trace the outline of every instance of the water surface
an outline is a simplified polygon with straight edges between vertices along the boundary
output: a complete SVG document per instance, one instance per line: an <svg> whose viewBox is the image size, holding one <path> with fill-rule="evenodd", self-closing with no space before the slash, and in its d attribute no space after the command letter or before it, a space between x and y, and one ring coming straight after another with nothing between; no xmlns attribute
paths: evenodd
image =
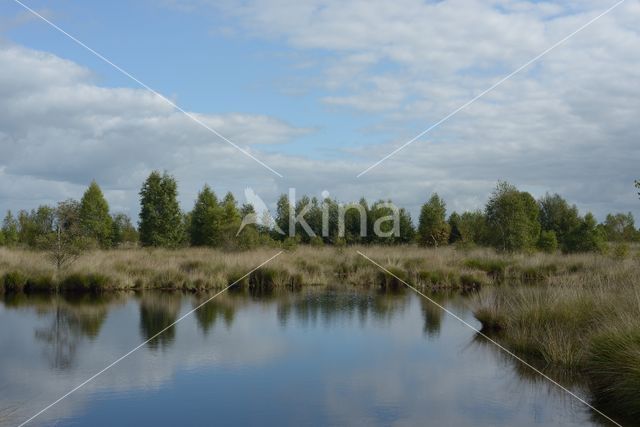
<svg viewBox="0 0 640 427"><path fill-rule="evenodd" d="M348 290L314 290L258 295L238 291L221 295L34 420L31 425L113 426L268 425L393 425L476 426L603 425L587 407L477 338L472 330L411 291L389 294ZM206 296L152 292L143 294L80 298L5 296L0 308L0 425L16 426L199 304ZM465 296L437 294L440 303L477 327Z"/></svg>

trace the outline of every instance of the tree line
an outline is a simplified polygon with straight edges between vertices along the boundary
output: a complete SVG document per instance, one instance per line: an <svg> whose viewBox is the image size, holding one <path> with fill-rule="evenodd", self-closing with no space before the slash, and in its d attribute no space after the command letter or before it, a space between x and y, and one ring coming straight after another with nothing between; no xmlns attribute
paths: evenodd
<svg viewBox="0 0 640 427"><path fill-rule="evenodd" d="M189 246L203 246L227 249L246 249L266 245L289 247L298 244L324 245L377 244L411 244L436 247L452 244L463 246L490 246L502 251L535 250L573 252L604 251L608 242L625 242L640 241L640 236L631 213L609 214L600 225L591 213L583 215L558 194L547 194L538 200L508 183L500 181L482 210L447 213L446 204L438 194L434 194L422 206L416 226L405 208L393 209L390 201L378 201L370 205L364 198L345 206L334 200L303 196L292 206L288 196L283 194L278 200L274 219L268 216L261 221L252 221L239 232L243 219L258 215L250 204L240 206L230 191L220 200L211 187L206 184L198 194L191 212L183 212L178 202L178 188L176 179L167 173L153 171L141 186L139 221L136 227L126 214L110 214L109 205L97 183L93 180L80 200L66 200L53 207L44 205L30 211L22 210L15 217L10 210L4 218L0 232L0 245L24 247L49 250L59 268L88 248L108 248L137 246L174 248ZM305 223L291 223L291 215L304 215ZM385 220L395 215L395 221Z"/></svg>

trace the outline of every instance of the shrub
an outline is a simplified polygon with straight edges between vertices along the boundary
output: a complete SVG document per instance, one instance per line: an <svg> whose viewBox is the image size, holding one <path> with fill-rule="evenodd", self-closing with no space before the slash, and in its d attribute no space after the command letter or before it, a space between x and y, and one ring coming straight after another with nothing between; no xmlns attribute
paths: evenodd
<svg viewBox="0 0 640 427"><path fill-rule="evenodd" d="M286 237L282 243L282 248L287 251L294 250L297 248L298 243L296 239L291 237Z"/></svg>
<svg viewBox="0 0 640 427"><path fill-rule="evenodd" d="M482 286L486 285L486 280L483 279L471 274L461 274L460 277L460 282L461 286L465 289L476 289Z"/></svg>
<svg viewBox="0 0 640 427"><path fill-rule="evenodd" d="M34 293L41 293L54 292L56 289L56 284L54 279L52 275L48 274L40 274L28 278L25 287L25 292Z"/></svg>
<svg viewBox="0 0 640 427"><path fill-rule="evenodd" d="M556 235L554 231L549 230L547 231L542 231L537 244L538 248L544 252L549 253L554 253L558 248L558 241Z"/></svg>
<svg viewBox="0 0 640 427"><path fill-rule="evenodd" d="M465 266L474 269L480 270L485 272L491 277L496 280L500 281L504 279L506 270L509 264L507 261L500 260L480 259L470 259L465 262Z"/></svg>
<svg viewBox="0 0 640 427"><path fill-rule="evenodd" d="M19 292L23 291L27 283L27 277L22 272L18 271L13 271L5 273L3 277L3 285L6 292Z"/></svg>
<svg viewBox="0 0 640 427"><path fill-rule="evenodd" d="M386 268L391 274L384 271L379 272L377 281L383 290L398 290L404 287L406 285L402 281L407 282L407 275L405 271L397 267L391 267Z"/></svg>
<svg viewBox="0 0 640 427"><path fill-rule="evenodd" d="M628 258L630 252L630 248L628 244L626 243L617 243L613 248L612 255L615 259L619 259L620 260Z"/></svg>
<svg viewBox="0 0 640 427"><path fill-rule="evenodd" d="M322 238L318 236L315 236L310 239L310 245L313 247L320 247L324 245L324 242Z"/></svg>
<svg viewBox="0 0 640 427"><path fill-rule="evenodd" d="M607 406L611 406L637 420L640 416L640 397L637 392L640 388L640 330L636 327L604 332L592 338L587 365L591 386L597 401Z"/></svg>

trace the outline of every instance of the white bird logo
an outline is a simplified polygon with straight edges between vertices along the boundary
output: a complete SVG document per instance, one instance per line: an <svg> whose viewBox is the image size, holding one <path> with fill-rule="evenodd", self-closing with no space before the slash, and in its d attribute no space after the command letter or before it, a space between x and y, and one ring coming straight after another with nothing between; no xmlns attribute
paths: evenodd
<svg viewBox="0 0 640 427"><path fill-rule="evenodd" d="M253 207L254 212L248 214L243 217L242 222L236 236L240 234L244 227L250 224L259 224L262 222L262 225L273 229L280 234L285 235L284 231L277 225L266 204L256 193L251 187L247 187L244 191L245 198L248 204Z"/></svg>

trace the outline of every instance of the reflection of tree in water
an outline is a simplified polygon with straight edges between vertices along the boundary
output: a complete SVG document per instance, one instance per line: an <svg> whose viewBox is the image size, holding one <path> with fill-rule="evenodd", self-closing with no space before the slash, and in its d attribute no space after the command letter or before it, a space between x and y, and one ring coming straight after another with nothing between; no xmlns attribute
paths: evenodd
<svg viewBox="0 0 640 427"><path fill-rule="evenodd" d="M294 295L279 302L277 310L278 317L282 326L286 326L292 314L303 325L315 324L319 321L326 325L330 325L332 321L336 321L340 319L350 319L357 316L363 324L370 317L376 320L389 320L393 314L406 308L409 301L405 292L385 293L327 291L320 293L314 292L298 295Z"/></svg>
<svg viewBox="0 0 640 427"><path fill-rule="evenodd" d="M218 318L222 318L227 328L230 328L233 322L235 314L235 307L229 301L219 300L217 298L208 302L194 312L196 318L199 326L205 335L214 327ZM193 304L194 308L206 301L210 296L199 298Z"/></svg>
<svg viewBox="0 0 640 427"><path fill-rule="evenodd" d="M424 325L423 332L429 337L435 337L439 336L441 330L442 322L444 315L444 311L426 298L422 297L420 299L421 308L424 318ZM448 294L441 293L432 293L429 297L434 301L442 305Z"/></svg>
<svg viewBox="0 0 640 427"><path fill-rule="evenodd" d="M177 294L162 292L144 293L140 301L140 328L142 336L147 341L163 330L161 334L149 341L148 345L150 349L165 348L175 340L175 325L172 325L177 319L180 309L180 305L181 295Z"/></svg>
<svg viewBox="0 0 640 427"><path fill-rule="evenodd" d="M45 306L43 300L34 302L42 315L51 317L50 326L35 330L35 335L37 339L45 343L45 353L52 367L56 369L66 369L73 365L78 344L85 338L93 339L98 336L108 312L107 301L95 296L78 299L70 299L57 296L47 301Z"/></svg>

